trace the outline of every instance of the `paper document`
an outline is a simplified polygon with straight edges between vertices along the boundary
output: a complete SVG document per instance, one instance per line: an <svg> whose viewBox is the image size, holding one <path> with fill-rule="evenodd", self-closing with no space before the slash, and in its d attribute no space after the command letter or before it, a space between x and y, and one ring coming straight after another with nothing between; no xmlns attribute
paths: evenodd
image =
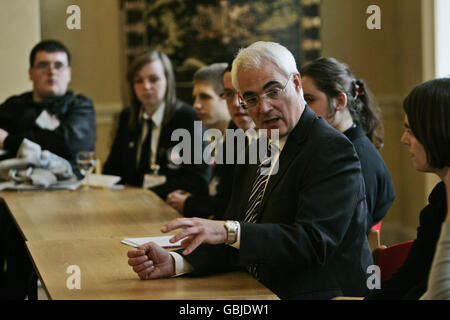
<svg viewBox="0 0 450 320"><path fill-rule="evenodd" d="M89 186L103 188L111 188L120 181L121 177L117 176L110 175L96 174L90 174L88 178L89 183ZM83 184L87 184L87 180L85 177L83 180Z"/></svg>
<svg viewBox="0 0 450 320"><path fill-rule="evenodd" d="M133 238L126 238L121 241L123 243L129 245L133 247L137 247L145 243L150 242L154 242L160 246L164 248L182 247L181 246L181 240L177 242L173 243L168 242L173 236L174 235L170 236L161 236L155 237Z"/></svg>

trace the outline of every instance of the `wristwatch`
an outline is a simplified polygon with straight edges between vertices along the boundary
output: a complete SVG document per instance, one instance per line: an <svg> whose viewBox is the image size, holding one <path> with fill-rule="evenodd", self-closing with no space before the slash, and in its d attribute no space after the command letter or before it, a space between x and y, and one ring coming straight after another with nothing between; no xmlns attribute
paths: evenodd
<svg viewBox="0 0 450 320"><path fill-rule="evenodd" d="M227 220L224 226L227 232L227 239L226 244L232 244L236 242L237 240L237 232L239 227L239 223L240 222L236 221Z"/></svg>

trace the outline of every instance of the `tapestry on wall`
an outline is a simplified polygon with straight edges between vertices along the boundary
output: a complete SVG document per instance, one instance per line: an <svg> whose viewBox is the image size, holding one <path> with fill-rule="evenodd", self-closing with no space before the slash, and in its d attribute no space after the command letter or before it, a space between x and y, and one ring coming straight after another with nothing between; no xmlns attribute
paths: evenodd
<svg viewBox="0 0 450 320"><path fill-rule="evenodd" d="M121 0L125 15L126 53L129 61L137 54L149 48L156 48L166 53L172 60L176 74L178 95L182 100L191 101L192 81L193 73L200 67L216 62L226 62L231 60L239 49L259 40L278 42L287 47L293 53L299 67L305 63L320 56L321 45L320 38L320 19L319 12L320 0L222 0L218 1L192 0Z"/></svg>

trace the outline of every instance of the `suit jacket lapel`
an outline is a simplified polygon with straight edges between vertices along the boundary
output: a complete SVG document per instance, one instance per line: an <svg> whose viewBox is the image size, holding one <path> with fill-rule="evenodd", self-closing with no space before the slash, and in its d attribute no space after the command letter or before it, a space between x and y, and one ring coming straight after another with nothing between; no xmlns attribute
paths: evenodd
<svg viewBox="0 0 450 320"><path fill-rule="evenodd" d="M312 124L316 118L315 113L306 105L305 109L299 121L290 134L282 151L279 158L279 164L278 172L270 177L261 203L259 220L260 218L261 220L264 207L270 197L271 192L274 190L275 186L279 183L285 172L293 161L301 151L301 145L306 140Z"/></svg>

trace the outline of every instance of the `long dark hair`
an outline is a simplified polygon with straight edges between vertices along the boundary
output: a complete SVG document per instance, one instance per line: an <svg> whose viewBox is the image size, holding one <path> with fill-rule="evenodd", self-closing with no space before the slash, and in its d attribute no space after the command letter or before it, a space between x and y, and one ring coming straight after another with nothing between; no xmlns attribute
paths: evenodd
<svg viewBox="0 0 450 320"><path fill-rule="evenodd" d="M339 62L333 58L319 58L303 66L300 72L302 76L310 77L315 83L318 89L326 95L330 108L330 117L334 117L336 110L333 103L333 98L337 97L340 93L344 93L347 97L347 107L351 115L354 122L361 125L367 136L378 149L383 148L383 126L380 120L380 111L374 102L370 91L362 80L356 78L345 64Z"/></svg>
<svg viewBox="0 0 450 320"><path fill-rule="evenodd" d="M442 78L428 81L417 86L413 90L405 99L403 103L403 107L408 118L409 125L416 139L423 145L427 155L427 161L431 167L440 169L450 166L450 78Z"/></svg>
<svg viewBox="0 0 450 320"><path fill-rule="evenodd" d="M139 119L141 104L134 91L134 78L141 68L147 64L157 60L160 60L163 66L167 84L165 96L165 111L162 124L163 127L169 122L175 112L177 100L176 93L175 78L172 63L166 54L155 49L152 49L141 54L134 58L128 69L127 80L129 84L131 97L131 101L130 105L131 109L131 114L129 122L129 127L131 131L137 131L139 126Z"/></svg>

